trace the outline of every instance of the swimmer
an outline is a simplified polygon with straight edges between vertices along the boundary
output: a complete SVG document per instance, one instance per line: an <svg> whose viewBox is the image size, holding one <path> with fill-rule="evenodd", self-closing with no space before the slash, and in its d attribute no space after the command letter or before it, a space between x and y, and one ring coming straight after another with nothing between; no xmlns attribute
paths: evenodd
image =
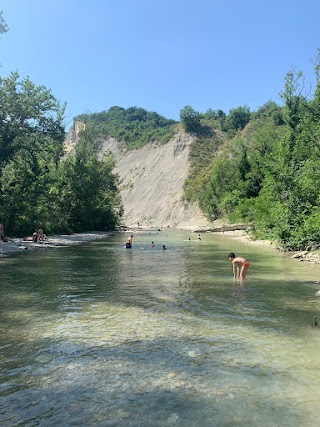
<svg viewBox="0 0 320 427"><path fill-rule="evenodd" d="M233 274L234 278L239 277L240 277L241 280L246 278L246 273L249 267L249 263L245 258L241 257L236 257L234 253L230 253L228 254L228 258L231 262L232 260Z"/></svg>
<svg viewBox="0 0 320 427"><path fill-rule="evenodd" d="M164 244L162 247L163 250L166 250L167 248Z"/></svg>
<svg viewBox="0 0 320 427"><path fill-rule="evenodd" d="M151 247L155 247L155 245L153 241L151 243Z"/></svg>

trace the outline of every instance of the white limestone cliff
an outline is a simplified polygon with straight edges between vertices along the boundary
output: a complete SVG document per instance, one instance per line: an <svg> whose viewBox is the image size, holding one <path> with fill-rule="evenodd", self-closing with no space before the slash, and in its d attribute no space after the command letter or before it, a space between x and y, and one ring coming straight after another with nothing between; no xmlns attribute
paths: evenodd
<svg viewBox="0 0 320 427"><path fill-rule="evenodd" d="M114 172L119 176L121 193L124 209L124 218L123 223L128 226L135 226L139 223L151 227L164 227L197 228L206 227L210 225L202 213L198 205L189 203L184 200L184 192L183 187L188 176L190 167L189 154L190 147L193 137L180 129L170 141L164 144L150 143L140 149L132 150L126 150L125 144L117 141L112 138L107 138L102 144L100 157L112 153L116 164ZM72 129L74 133L68 140L68 151L70 151L75 140L76 130Z"/></svg>

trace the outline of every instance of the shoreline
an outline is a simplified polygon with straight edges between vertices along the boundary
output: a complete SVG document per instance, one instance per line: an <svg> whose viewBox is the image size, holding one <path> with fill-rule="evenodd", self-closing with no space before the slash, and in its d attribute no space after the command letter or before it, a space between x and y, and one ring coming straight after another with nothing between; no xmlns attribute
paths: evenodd
<svg viewBox="0 0 320 427"><path fill-rule="evenodd" d="M6 242L0 242L0 258L6 258L12 255L20 253L26 251L50 248L63 247L85 243L90 241L102 239L109 236L113 234L118 231L111 231L107 232L95 232L77 233L70 235L57 235L47 236L47 240L39 242L26 241L21 238L13 238Z"/></svg>
<svg viewBox="0 0 320 427"><path fill-rule="evenodd" d="M271 250L276 250L280 252L283 251L275 242L267 240L253 240L245 231L241 230L237 230L235 231L225 231L224 234L229 237L233 238L236 240L240 241L245 244L250 244L254 246L264 247L273 249ZM320 253L316 253L311 251L295 251L291 252L291 256L288 250L289 257L296 260L300 262L304 262L305 261L317 264L320 264Z"/></svg>
<svg viewBox="0 0 320 427"><path fill-rule="evenodd" d="M272 247L272 249L279 250L279 248L274 245L274 242L267 240L255 240L250 237L244 230L236 230L232 231L225 231L224 234L225 235L229 237L233 238L247 244L250 244L255 246L266 247Z"/></svg>

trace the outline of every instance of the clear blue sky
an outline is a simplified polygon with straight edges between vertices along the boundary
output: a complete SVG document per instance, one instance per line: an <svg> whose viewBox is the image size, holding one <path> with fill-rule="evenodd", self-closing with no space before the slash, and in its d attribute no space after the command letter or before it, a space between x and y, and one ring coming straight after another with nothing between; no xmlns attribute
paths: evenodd
<svg viewBox="0 0 320 427"><path fill-rule="evenodd" d="M52 90L55 97L67 104L65 124L69 127L74 116L83 113L100 112L116 105L126 108L136 106L158 113L168 118L179 120L180 109L190 104L196 111L205 112L208 108L221 109L227 113L232 108L246 105L253 111L271 99L281 104L279 92L283 90L285 74L293 68L304 72L307 86L314 77L312 60L320 46L319 32L320 0L170 0L0 0L0 7L10 30L0 38L0 75L5 77L17 69L22 77L28 76L36 84L43 85Z"/></svg>

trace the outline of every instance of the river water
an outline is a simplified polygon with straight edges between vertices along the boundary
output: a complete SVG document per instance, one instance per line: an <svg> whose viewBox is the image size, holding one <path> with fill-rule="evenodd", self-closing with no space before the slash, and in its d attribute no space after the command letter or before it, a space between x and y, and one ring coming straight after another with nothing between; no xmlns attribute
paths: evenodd
<svg viewBox="0 0 320 427"><path fill-rule="evenodd" d="M313 282L320 280L320 266L299 262L272 249L251 246L218 234L203 234L201 242L192 232L167 230L160 232L143 232L134 234L132 250L123 247L128 235L120 233L105 239L75 246L34 251L0 261L1 278L0 293L1 324L0 345L1 351L0 426L21 426L182 427L225 427L320 426L320 374L320 327L312 327L314 316L320 317L320 300L313 295L320 287ZM230 250L249 259L251 265L245 282L234 281L227 255ZM165 243L169 250L160 249Z"/></svg>

